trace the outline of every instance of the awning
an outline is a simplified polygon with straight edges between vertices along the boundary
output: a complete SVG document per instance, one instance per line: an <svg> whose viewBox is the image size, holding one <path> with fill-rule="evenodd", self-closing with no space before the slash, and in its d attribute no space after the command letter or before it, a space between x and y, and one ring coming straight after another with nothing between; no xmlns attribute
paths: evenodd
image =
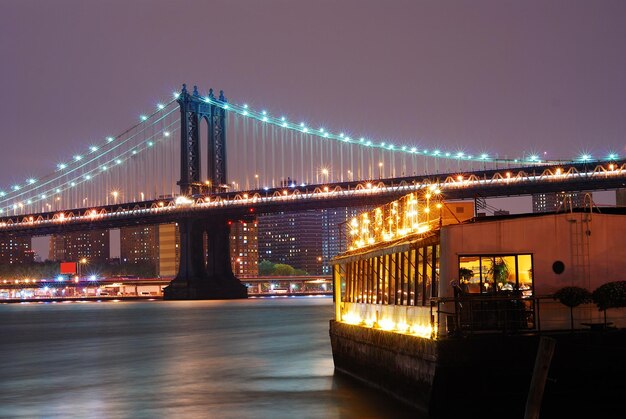
<svg viewBox="0 0 626 419"><path fill-rule="evenodd" d="M403 252L421 247L438 244L439 242L439 231L406 237L393 242L377 244L373 246L355 250L341 254L331 260L331 264L345 264L360 260L370 259L376 257L388 254Z"/></svg>

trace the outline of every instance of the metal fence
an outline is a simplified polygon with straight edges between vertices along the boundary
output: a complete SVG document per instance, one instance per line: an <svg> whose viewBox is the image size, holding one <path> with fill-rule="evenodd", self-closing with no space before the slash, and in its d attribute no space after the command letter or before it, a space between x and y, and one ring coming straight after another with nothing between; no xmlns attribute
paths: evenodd
<svg viewBox="0 0 626 419"><path fill-rule="evenodd" d="M488 296L480 295L464 295L455 297L437 298L431 300L431 324L435 337L471 335L477 333L539 333L547 331L596 330L607 330L626 325L626 310L609 310L608 317L606 312L599 312L595 305L589 304L571 310L554 299L552 295L542 296L495 295Z"/></svg>

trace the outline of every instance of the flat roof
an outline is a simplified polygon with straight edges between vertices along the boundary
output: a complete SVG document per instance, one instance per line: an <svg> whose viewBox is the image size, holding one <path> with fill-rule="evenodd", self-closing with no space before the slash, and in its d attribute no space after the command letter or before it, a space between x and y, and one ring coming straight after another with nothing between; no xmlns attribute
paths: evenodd
<svg viewBox="0 0 626 419"><path fill-rule="evenodd" d="M558 215L570 213L588 213L590 212L588 208L573 208L572 211L556 211L532 213L510 214L474 217L460 224L496 221L509 219L528 218L552 215ZM620 207L613 206L609 207L601 207L603 208L593 207L591 212L594 214L617 215L626 215L626 207Z"/></svg>

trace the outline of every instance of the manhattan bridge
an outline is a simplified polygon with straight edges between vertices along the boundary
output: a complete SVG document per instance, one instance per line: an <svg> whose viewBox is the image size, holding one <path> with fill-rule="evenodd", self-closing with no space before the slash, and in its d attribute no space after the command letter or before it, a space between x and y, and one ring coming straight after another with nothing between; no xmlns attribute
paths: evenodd
<svg viewBox="0 0 626 419"><path fill-rule="evenodd" d="M205 94L183 85L170 101L160 103L152 113L141 116L139 121L117 135L111 136L58 164L55 170L43 176L0 187L0 239L12 236L36 236L74 231L177 222L180 229L180 262L178 274L165 290L165 299L246 298L246 289L233 275L229 255L229 222L254 218L258 214L381 204L413 192L420 202L413 217L429 216L432 191L447 199L478 199L554 192L616 189L626 185L626 160L614 153L597 160L588 155L558 160L542 160L539 156L523 154L516 158L500 158L494 153L477 153L389 142L307 124L227 100L222 91L216 95L212 89ZM424 228L412 220L405 230Z"/></svg>

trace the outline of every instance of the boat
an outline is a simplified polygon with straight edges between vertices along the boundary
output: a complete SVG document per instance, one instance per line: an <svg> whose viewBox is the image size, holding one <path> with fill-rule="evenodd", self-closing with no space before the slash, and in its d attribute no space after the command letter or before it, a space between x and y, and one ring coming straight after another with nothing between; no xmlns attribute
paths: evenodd
<svg viewBox="0 0 626 419"><path fill-rule="evenodd" d="M566 286L574 286L591 291L611 281L622 280L626 267L626 247L609 238L626 237L626 210L618 208L598 210L592 207L564 212L476 217L471 202L445 202L436 186L363 213L346 223L347 249L333 260L335 316L330 322L330 335L335 371L346 374L388 393L403 403L440 418L457 414L502 417L524 417L540 343L545 338L553 339L556 345L543 386L542 414L561 414L571 407L573 413L579 414L587 409L595 415L602 406L607 406L609 416L617 408L607 401L619 401L624 390L626 335L626 314L622 307L601 311L592 303L581 304L573 311L553 298L555 292Z"/></svg>

